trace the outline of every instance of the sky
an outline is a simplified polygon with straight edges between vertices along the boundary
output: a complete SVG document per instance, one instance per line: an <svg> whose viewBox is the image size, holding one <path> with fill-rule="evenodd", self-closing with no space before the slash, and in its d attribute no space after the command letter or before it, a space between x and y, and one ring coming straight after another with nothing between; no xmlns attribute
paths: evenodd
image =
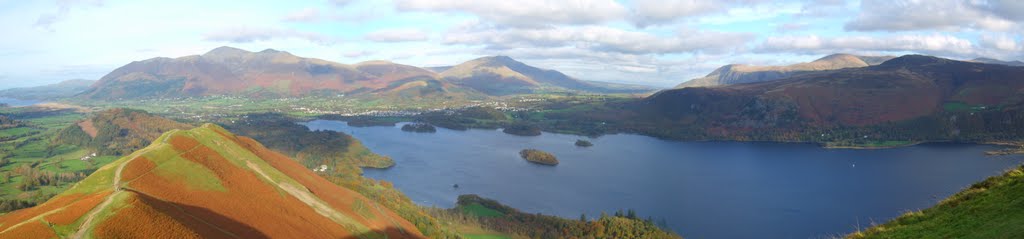
<svg viewBox="0 0 1024 239"><path fill-rule="evenodd" d="M127 63L157 57L177 57L200 54L222 45L255 51L271 48L298 55L351 64L369 60L385 60L416 66L449 66L482 56L505 55L538 67L561 71L578 79L668 87L704 75L724 64L782 65L810 61L832 53L872 55L926 54L955 59L986 57L1004 60L1024 60L1024 0L818 0L794 1L730 0L470 0L366 0L220 1L198 0L155 1L135 0L76 0L34 1L0 0L0 89L48 84L70 79L96 79Z"/></svg>

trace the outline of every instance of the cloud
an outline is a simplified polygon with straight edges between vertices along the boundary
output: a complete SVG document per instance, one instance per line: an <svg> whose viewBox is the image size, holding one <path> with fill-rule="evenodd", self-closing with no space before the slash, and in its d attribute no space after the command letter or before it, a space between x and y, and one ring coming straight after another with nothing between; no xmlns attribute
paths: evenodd
<svg viewBox="0 0 1024 239"><path fill-rule="evenodd" d="M919 0L864 0L861 4L860 12L857 17L845 24L844 29L854 31L904 31L932 29L937 30L977 29L999 31L1006 31L1014 28L1020 20L1024 20L1024 4L1019 1L941 1Z"/></svg>
<svg viewBox="0 0 1024 239"><path fill-rule="evenodd" d="M372 55L376 53L375 51L359 50L358 51L354 51L346 52L342 54L344 57L351 58L358 58Z"/></svg>
<svg viewBox="0 0 1024 239"><path fill-rule="evenodd" d="M332 45L340 41L339 39L317 33L305 32L289 29L265 28L237 27L232 27L206 33L204 39L210 41L215 41L237 43L246 43L268 41L278 39L301 39L322 45Z"/></svg>
<svg viewBox="0 0 1024 239"><path fill-rule="evenodd" d="M925 35L903 35L869 36L820 37L816 35L768 37L759 45L754 48L754 52L761 53L827 54L841 52L915 52L943 56L972 56L980 53L975 45L969 40L949 35L939 34L929 34Z"/></svg>
<svg viewBox="0 0 1024 239"><path fill-rule="evenodd" d="M284 21L295 22L312 22L321 20L322 17L319 10L315 8L305 8L300 10L290 13L286 16L285 15Z"/></svg>
<svg viewBox="0 0 1024 239"><path fill-rule="evenodd" d="M73 8L82 7L99 7L104 5L103 0L60 0L56 2L57 6L56 12L51 13L47 13L40 15L34 25L34 26L43 28L53 32L52 25L67 18Z"/></svg>
<svg viewBox="0 0 1024 239"><path fill-rule="evenodd" d="M983 34L979 39L979 45L982 47L1000 51L1007 51L1011 52L1024 50L1024 46L1012 37L1004 34Z"/></svg>
<svg viewBox="0 0 1024 239"><path fill-rule="evenodd" d="M354 0L329 0L330 3L334 5L340 7L344 7L356 1Z"/></svg>
<svg viewBox="0 0 1024 239"><path fill-rule="evenodd" d="M803 30L809 27L810 23L800 22L789 22L791 23L787 23L777 24L775 30L778 32L786 32Z"/></svg>
<svg viewBox="0 0 1024 239"><path fill-rule="evenodd" d="M727 0L718 1L712 0L637 0L632 2L631 6L632 10L631 19L635 25L642 28L648 26L670 23L680 18L703 15L724 11L732 4L747 1Z"/></svg>
<svg viewBox="0 0 1024 239"><path fill-rule="evenodd" d="M416 29L383 29L385 30L380 30L369 33L364 37L367 40L378 42L401 42L424 41L428 39L429 37L427 33L423 31Z"/></svg>
<svg viewBox="0 0 1024 239"><path fill-rule="evenodd" d="M629 31L615 28L599 26L585 26L583 27L564 27L537 29L513 29L487 28L479 29L474 27L448 32L442 42L448 44L483 45L492 49L503 49L545 47L549 48L570 46L598 51L614 52L629 54L664 54L694 52L719 52L737 48L742 46L753 37L752 34L709 31L687 30L681 30L674 35L664 37L645 32Z"/></svg>
<svg viewBox="0 0 1024 239"><path fill-rule="evenodd" d="M627 15L627 8L612 0L532 0L510 1L475 1L453 0L394 0L395 8L401 11L459 12L472 14L484 19L506 26L525 27L548 26L554 24L570 24L575 25L600 23L620 19Z"/></svg>

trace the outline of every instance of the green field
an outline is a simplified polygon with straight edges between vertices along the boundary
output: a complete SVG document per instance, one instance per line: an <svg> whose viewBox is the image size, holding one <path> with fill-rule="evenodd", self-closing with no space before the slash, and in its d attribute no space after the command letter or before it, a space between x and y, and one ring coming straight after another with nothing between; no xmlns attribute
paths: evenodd
<svg viewBox="0 0 1024 239"><path fill-rule="evenodd" d="M501 217L506 216L500 212L493 209L488 208L478 203L474 203L469 205L461 206L460 207L463 212L480 217Z"/></svg>

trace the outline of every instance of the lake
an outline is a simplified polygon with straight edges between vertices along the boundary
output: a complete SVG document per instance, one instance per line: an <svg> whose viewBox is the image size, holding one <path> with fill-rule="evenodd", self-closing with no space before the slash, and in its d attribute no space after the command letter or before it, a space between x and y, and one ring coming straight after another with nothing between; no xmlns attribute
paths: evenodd
<svg viewBox="0 0 1024 239"><path fill-rule="evenodd" d="M10 106L15 107L28 106L40 103L42 103L41 101L31 100L24 100L9 98L0 97L0 104L6 104Z"/></svg>
<svg viewBox="0 0 1024 239"><path fill-rule="evenodd" d="M984 156L984 152L998 147L985 145L931 144L883 150L826 149L809 144L730 142L678 142L637 135L619 134L590 139L594 147L580 148L573 144L580 136L549 133L534 137L513 136L494 130L455 131L441 128L435 133L414 133L401 131L399 127L351 127L340 121L315 120L303 124L314 130L333 130L352 134L375 152L393 158L396 164L392 169L365 169L365 176L389 181L416 202L426 206L453 207L459 194L479 194L527 212L554 215L575 219L582 213L591 218L621 209L633 209L644 218L664 219L671 229L688 238L813 238L842 235L870 225L884 222L907 211L926 208L969 185L1024 162L1021 156ZM555 154L562 163L554 167L532 164L520 158L518 152L525 148L536 148Z"/></svg>

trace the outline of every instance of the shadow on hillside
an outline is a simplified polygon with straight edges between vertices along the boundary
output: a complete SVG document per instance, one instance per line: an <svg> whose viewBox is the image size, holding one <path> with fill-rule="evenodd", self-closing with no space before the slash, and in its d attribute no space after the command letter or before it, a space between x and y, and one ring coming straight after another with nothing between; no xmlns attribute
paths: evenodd
<svg viewBox="0 0 1024 239"><path fill-rule="evenodd" d="M223 215L209 210L205 208L171 202L166 201L129 188L124 188L125 191L129 191L137 194L141 202L151 206L173 218L176 221L195 231L205 238L220 238L231 237L224 234L226 233L233 234L235 238L258 239L270 238L266 234L251 226L234 220Z"/></svg>
<svg viewBox="0 0 1024 239"><path fill-rule="evenodd" d="M257 239L271 238L259 230L249 225L234 220L223 215L204 208L188 205L165 201L130 188L124 188L122 189L136 194L141 202L165 213L176 221L197 232L204 238L222 238L233 237L225 235L225 232L232 234L234 238ZM373 233L343 237L347 239L381 238L381 235L387 235L387 238L422 238L414 236L399 228L394 227L390 227L382 231L376 231ZM302 235L293 235L297 238L303 238Z"/></svg>

